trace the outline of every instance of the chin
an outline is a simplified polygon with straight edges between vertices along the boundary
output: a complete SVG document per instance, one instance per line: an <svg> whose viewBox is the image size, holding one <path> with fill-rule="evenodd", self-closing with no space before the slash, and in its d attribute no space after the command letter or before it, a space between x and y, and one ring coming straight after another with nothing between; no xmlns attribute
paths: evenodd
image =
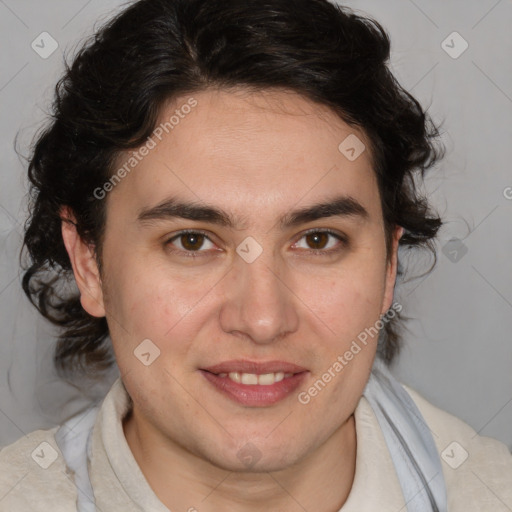
<svg viewBox="0 0 512 512"><path fill-rule="evenodd" d="M244 474L248 475L253 474L257 474L273 472L278 472L286 469L293 465L291 461L275 460L275 454L273 454L272 458L262 458L258 460L255 459L251 461L241 461L237 458L228 460L223 460L218 464L213 464L221 469L232 472L239 474L237 475Z"/></svg>
<svg viewBox="0 0 512 512"><path fill-rule="evenodd" d="M254 442L250 441L242 442L238 448L223 450L223 453L207 454L203 453L203 457L208 459L210 463L219 468L228 471L248 474L253 473L274 472L283 470L295 464L302 456L290 447L284 448L282 444L275 446L268 443L264 446L256 441Z"/></svg>

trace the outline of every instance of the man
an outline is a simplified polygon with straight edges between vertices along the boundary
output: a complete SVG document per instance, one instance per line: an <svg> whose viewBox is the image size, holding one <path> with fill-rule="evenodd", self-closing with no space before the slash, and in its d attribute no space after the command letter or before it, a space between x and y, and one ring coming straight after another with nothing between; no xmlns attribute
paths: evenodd
<svg viewBox="0 0 512 512"><path fill-rule="evenodd" d="M411 185L413 177L436 161L435 130L418 103L399 86L387 68L389 40L378 24L323 1L143 0L135 3L99 32L77 56L59 86L53 121L36 143L29 171L35 197L25 239L32 262L24 277L24 290L43 314L62 328L55 359L62 372L98 371L112 364L112 350L121 375L102 404L50 431L37 431L1 451L0 510L285 511L508 510L512 505L512 458L504 444L478 436L471 428L398 384L384 367L398 351L397 323L401 305L393 301L399 245L429 245L441 223ZM439 456L445 450L458 464L448 465ZM78 286L78 294L65 287L66 276Z"/></svg>

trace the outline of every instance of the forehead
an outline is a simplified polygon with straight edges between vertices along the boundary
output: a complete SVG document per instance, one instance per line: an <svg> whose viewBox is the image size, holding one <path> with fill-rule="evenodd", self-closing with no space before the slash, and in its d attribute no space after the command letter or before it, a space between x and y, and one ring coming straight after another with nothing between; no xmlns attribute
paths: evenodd
<svg viewBox="0 0 512 512"><path fill-rule="evenodd" d="M367 204L369 211L373 208L378 192L366 136L363 132L345 123L329 108L310 101L295 93L276 90L251 91L239 89L235 90L208 90L176 98L162 108L156 127L147 144L152 147L138 162L112 193L113 201L130 203L132 211L157 204L172 196L192 201L218 205L227 210L243 212L269 213L288 208L299 203L305 204L323 200L328 196L345 194ZM117 160L117 167L121 167L132 153L125 153Z"/></svg>

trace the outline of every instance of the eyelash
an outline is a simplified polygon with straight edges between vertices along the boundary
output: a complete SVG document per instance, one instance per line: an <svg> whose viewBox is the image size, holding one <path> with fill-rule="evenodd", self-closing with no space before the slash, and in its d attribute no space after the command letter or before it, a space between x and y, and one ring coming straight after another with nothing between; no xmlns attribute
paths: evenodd
<svg viewBox="0 0 512 512"><path fill-rule="evenodd" d="M312 228L302 234L294 244L295 245L303 238L311 234L327 234L337 239L341 243L334 249L305 249L311 254L321 256L331 256L339 252L343 249L347 247L349 243L347 237L330 229L324 229ZM167 247L172 244L172 242L184 235L191 234L202 235L212 243L214 243L205 231L199 230L184 230L175 234L163 244ZM196 258L206 256L207 251L190 251L178 249L172 249L172 253L180 253L187 257Z"/></svg>

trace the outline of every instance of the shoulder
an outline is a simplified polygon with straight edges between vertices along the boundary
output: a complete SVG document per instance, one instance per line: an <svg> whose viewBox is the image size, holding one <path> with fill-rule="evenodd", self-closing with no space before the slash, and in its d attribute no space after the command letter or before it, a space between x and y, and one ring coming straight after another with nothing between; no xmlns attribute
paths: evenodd
<svg viewBox="0 0 512 512"><path fill-rule="evenodd" d="M0 512L14 512L30 510L34 512L52 510L57 512L75 510L76 506L76 491L61 453L55 440L55 434L59 427L48 430L37 430L27 435L15 442L0 449Z"/></svg>
<svg viewBox="0 0 512 512"><path fill-rule="evenodd" d="M481 436L470 426L458 418L436 407L411 388L404 386L420 410L431 432L440 455L448 494L448 508L453 512L479 510L508 511L512 510L512 454L506 445L494 439Z"/></svg>

